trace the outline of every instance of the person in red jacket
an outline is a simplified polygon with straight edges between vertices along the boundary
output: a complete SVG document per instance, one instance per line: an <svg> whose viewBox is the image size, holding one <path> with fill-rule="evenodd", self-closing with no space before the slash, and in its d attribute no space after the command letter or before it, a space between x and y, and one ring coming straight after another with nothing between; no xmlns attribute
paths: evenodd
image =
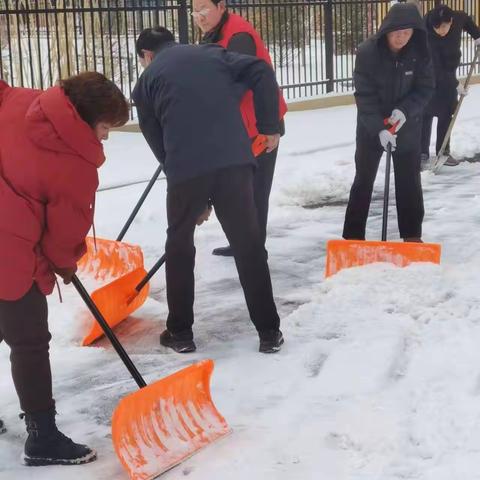
<svg viewBox="0 0 480 480"><path fill-rule="evenodd" d="M224 0L193 0L193 8L192 15L196 24L203 34L201 43L217 43L230 51L260 57L272 66L272 62L269 53L259 34L249 22L240 16L227 11ZM258 164L254 178L254 189L255 203L262 236L265 245L269 203L269 199L273 178L278 148L271 149L267 148L265 152L257 157ZM258 136L253 98L253 93L249 90L242 100L240 107L245 127L252 142ZM280 114L278 132L281 136L285 132L283 118L287 111L287 107L283 96L279 90ZM216 255L233 256L232 248L228 246L214 249L212 253Z"/></svg>
<svg viewBox="0 0 480 480"><path fill-rule="evenodd" d="M11 349L11 371L28 432L24 453L24 462L28 465L79 464L95 460L96 453L86 446L75 443L57 429L55 421L55 404L52 393L52 381L48 349L50 338L46 296L53 291L56 273L68 284L76 270L76 263L86 251L85 238L93 222L93 209L98 180L97 170L105 161L102 142L107 139L110 127L123 125L128 119L128 105L122 92L104 76L95 72L86 72L61 81L58 85L44 91L25 88L13 88L0 80L0 337Z"/></svg>

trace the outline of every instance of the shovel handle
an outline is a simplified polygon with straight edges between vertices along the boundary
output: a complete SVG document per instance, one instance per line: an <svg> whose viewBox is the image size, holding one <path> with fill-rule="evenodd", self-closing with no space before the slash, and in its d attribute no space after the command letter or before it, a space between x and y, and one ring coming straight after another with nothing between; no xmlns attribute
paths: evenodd
<svg viewBox="0 0 480 480"><path fill-rule="evenodd" d="M123 227L116 240L121 241L124 237L128 230L130 226L144 202L149 193L159 176L163 168L161 164L154 173L143 193Z"/></svg>
<svg viewBox="0 0 480 480"><path fill-rule="evenodd" d="M142 280L135 288L135 290L139 293L142 289L149 281L164 263L166 258L166 254L163 254L161 258L159 259Z"/></svg>
<svg viewBox="0 0 480 480"><path fill-rule="evenodd" d="M392 146L390 143L387 145L386 158L385 177L384 196L382 222L382 236L381 240L386 242L387 238L388 212L389 200L390 173L391 167L392 150Z"/></svg>
<svg viewBox="0 0 480 480"><path fill-rule="evenodd" d="M106 321L94 302L77 276L73 274L72 282L80 296L102 329L116 351L122 361L139 387L140 388L147 386L145 381L130 358L113 331Z"/></svg>

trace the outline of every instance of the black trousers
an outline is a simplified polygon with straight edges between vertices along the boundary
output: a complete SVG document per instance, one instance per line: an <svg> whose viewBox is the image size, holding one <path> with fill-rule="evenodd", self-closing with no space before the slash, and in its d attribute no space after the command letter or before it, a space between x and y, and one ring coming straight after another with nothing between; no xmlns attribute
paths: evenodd
<svg viewBox="0 0 480 480"><path fill-rule="evenodd" d="M254 198L258 219L262 241L265 246L266 239L267 225L268 220L269 202L278 151L278 148L268 153L264 153L257 158L258 166L254 175Z"/></svg>
<svg viewBox="0 0 480 480"><path fill-rule="evenodd" d="M195 257L194 234L197 218L203 211L208 200L211 199L217 216L233 249L237 269L251 319L258 332L278 330L280 321L274 302L270 274L254 202L253 183L253 169L249 164L216 170L211 173L168 188L167 195L167 211L168 223L166 247L166 277L169 312L167 323L167 329L173 333L184 335L186 339L192 337L194 290L194 269ZM212 291L212 301L216 293Z"/></svg>
<svg viewBox="0 0 480 480"><path fill-rule="evenodd" d="M458 103L457 96L456 87L443 92L443 95L436 95L430 106L426 111L423 117L422 128L421 153L429 155L433 118L436 116L438 120L437 125L436 148L437 156L440 150L452 118ZM449 139L444 152L446 155L450 154L450 139Z"/></svg>
<svg viewBox="0 0 480 480"><path fill-rule="evenodd" d="M422 223L424 215L423 197L420 173L420 153L418 149L416 151L402 152L393 151L393 162L395 178L395 186L398 224L401 238L422 237ZM357 140L357 147L355 155L356 174L351 190L344 223L343 238L348 239L365 239L366 226L373 188L379 164L383 151L380 146L373 145L367 140Z"/></svg>
<svg viewBox="0 0 480 480"><path fill-rule="evenodd" d="M22 410L27 413L33 413L50 409L55 405L52 395L52 380L49 357L49 342L51 338L48 328L48 308L46 298L38 289L34 283L30 290L21 299L14 301L0 300L0 341L4 340L11 350L10 356L12 376Z"/></svg>

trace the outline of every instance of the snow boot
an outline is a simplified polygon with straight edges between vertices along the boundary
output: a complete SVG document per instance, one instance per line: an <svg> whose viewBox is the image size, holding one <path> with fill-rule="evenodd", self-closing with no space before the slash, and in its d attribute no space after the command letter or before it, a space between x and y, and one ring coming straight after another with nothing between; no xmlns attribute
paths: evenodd
<svg viewBox="0 0 480 480"><path fill-rule="evenodd" d="M2 434L6 432L6 428L3 421L0 418L0 434Z"/></svg>
<svg viewBox="0 0 480 480"><path fill-rule="evenodd" d="M221 247L215 248L212 252L213 255L220 256L232 257L234 256L232 247L230 245L226 247Z"/></svg>
<svg viewBox="0 0 480 480"><path fill-rule="evenodd" d="M283 333L279 330L275 331L270 331L260 332L259 335L260 339L259 352L264 353L274 353L278 352L281 348L281 346L284 342Z"/></svg>
<svg viewBox="0 0 480 480"><path fill-rule="evenodd" d="M160 336L160 344L164 346L172 349L178 353L190 353L196 351L196 346L193 340L191 332L189 332L174 334L167 330L164 330Z"/></svg>
<svg viewBox="0 0 480 480"><path fill-rule="evenodd" d="M447 159L444 164L446 166L458 166L460 162L449 154L447 155Z"/></svg>
<svg viewBox="0 0 480 480"><path fill-rule="evenodd" d="M56 412L54 408L48 409L50 410L29 414L21 414L20 418L25 418L26 428L29 435L25 444L23 460L27 466L66 465L77 465L91 462L96 460L96 452L84 445L77 444L58 430L55 421Z"/></svg>

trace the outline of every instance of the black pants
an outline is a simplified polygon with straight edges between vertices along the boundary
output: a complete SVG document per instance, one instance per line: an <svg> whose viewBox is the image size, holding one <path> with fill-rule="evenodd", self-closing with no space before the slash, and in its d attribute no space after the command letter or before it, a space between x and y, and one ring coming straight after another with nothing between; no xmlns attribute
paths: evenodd
<svg viewBox="0 0 480 480"><path fill-rule="evenodd" d="M424 212L423 197L420 174L420 154L418 150L402 153L393 152L393 161L395 177L395 186L398 223L401 238L410 238L421 237ZM357 141L357 147L355 155L356 175L351 189L349 201L346 212L343 235L344 239L365 239L365 231L374 183L383 151L381 147L371 146L367 140Z"/></svg>
<svg viewBox="0 0 480 480"><path fill-rule="evenodd" d="M452 118L458 103L457 97L456 88L453 88L453 91L445 91L443 97L436 95L431 105L426 111L423 117L422 128L421 153L430 155L429 154L433 117L438 117L436 143L436 155L439 153ZM449 139L444 152L446 155L450 154L450 139Z"/></svg>
<svg viewBox="0 0 480 480"><path fill-rule="evenodd" d="M265 246L267 228L269 205L269 198L271 191L277 156L278 148L268 153L264 153L257 158L258 166L254 175L254 199L259 223L262 242Z"/></svg>
<svg viewBox="0 0 480 480"><path fill-rule="evenodd" d="M271 279L258 221L253 192L253 168L247 165L243 166L225 168L168 188L167 197L167 211L168 223L166 247L166 277L169 312L167 323L167 329L173 333L182 334L187 338L192 336L194 292L194 267L195 257L194 234L197 218L203 211L208 200L212 200L218 218L234 252L235 262L251 319L259 333L279 329L279 318L273 298ZM213 301L215 292L211 292Z"/></svg>
<svg viewBox="0 0 480 480"><path fill-rule="evenodd" d="M21 299L14 301L8 301L0 300L0 340L4 340L11 350L10 356L12 376L22 410L27 413L33 413L49 409L55 405L52 395L52 381L49 357L49 342L51 338L48 328L48 310L46 298L38 289L34 283L30 290Z"/></svg>

